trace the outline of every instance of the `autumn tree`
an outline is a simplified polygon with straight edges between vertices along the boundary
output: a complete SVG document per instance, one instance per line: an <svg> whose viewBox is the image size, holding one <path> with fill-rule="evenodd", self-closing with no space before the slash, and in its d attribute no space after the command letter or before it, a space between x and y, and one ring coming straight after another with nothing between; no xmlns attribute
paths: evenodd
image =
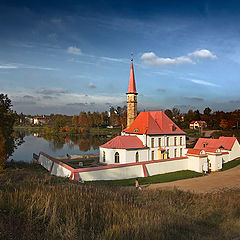
<svg viewBox="0 0 240 240"><path fill-rule="evenodd" d="M0 146L0 158L2 161L7 159L8 157L12 155L13 152L16 145L15 140L13 134L13 126L15 122L16 118L16 114L12 111L11 106L12 108L11 100L6 96L8 95L0 94ZM3 166L3 162L1 165Z"/></svg>

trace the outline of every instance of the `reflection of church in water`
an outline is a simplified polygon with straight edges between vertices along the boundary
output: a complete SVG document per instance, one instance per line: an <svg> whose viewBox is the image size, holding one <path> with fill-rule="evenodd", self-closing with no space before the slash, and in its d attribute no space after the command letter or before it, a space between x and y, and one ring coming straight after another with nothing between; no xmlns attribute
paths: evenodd
<svg viewBox="0 0 240 240"><path fill-rule="evenodd" d="M186 147L186 133L183 131L171 120L167 116L163 111L154 111L140 112L137 117L137 95L133 65L133 60L131 60L131 67L128 90L127 93L127 128L122 131L121 135L114 138L108 142L100 146L100 161L109 164L118 164L140 162L144 161L165 159L172 158L176 158L184 156L184 150Z"/></svg>

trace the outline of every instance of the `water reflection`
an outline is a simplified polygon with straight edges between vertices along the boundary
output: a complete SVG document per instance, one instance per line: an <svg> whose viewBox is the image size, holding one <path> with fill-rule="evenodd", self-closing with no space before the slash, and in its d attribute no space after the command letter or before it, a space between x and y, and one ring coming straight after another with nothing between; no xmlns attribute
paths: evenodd
<svg viewBox="0 0 240 240"><path fill-rule="evenodd" d="M76 154L94 154L99 152L99 146L109 140L105 137L88 135L89 136L72 135L66 136L62 135L56 136L58 135L42 135L37 132L32 133L28 131L16 131L16 133L24 139L24 143L16 149L14 153L12 158L17 161L31 161L32 156L33 152L37 153L37 154L41 151L45 152L53 156L57 156L69 154L71 155Z"/></svg>

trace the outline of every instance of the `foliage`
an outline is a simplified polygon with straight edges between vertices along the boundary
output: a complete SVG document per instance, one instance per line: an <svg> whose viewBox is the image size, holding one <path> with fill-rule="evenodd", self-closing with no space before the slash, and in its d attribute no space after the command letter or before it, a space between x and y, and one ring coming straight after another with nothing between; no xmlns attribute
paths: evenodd
<svg viewBox="0 0 240 240"><path fill-rule="evenodd" d="M8 95L0 94L0 124L1 144L3 149L2 152L3 155L0 156L1 159L11 156L13 152L16 145L15 140L13 134L13 126L16 118L16 114L12 111L11 106L12 108L11 101L7 96Z"/></svg>
<svg viewBox="0 0 240 240"><path fill-rule="evenodd" d="M0 175L0 238L17 240L28 239L115 239L121 240L126 239L202 239L233 239L238 237L240 233L239 223L240 219L240 207L239 202L240 190L230 190L223 192L197 195L189 192L160 190L138 191L134 188L126 188L96 185L84 185L61 178L51 176L37 165L19 165L13 164Z"/></svg>

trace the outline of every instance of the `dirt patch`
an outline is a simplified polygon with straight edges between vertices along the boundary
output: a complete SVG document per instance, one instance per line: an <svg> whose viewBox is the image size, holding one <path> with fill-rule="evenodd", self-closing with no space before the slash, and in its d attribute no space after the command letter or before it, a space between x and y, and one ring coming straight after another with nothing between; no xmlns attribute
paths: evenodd
<svg viewBox="0 0 240 240"><path fill-rule="evenodd" d="M213 192L226 189L240 188L240 165L236 167L226 171L221 172L217 172L209 174L209 175L197 178L181 180L167 183L152 184L146 187L145 189L149 190L150 189L171 189L176 187L177 188L184 191L189 191L197 193L202 193Z"/></svg>

